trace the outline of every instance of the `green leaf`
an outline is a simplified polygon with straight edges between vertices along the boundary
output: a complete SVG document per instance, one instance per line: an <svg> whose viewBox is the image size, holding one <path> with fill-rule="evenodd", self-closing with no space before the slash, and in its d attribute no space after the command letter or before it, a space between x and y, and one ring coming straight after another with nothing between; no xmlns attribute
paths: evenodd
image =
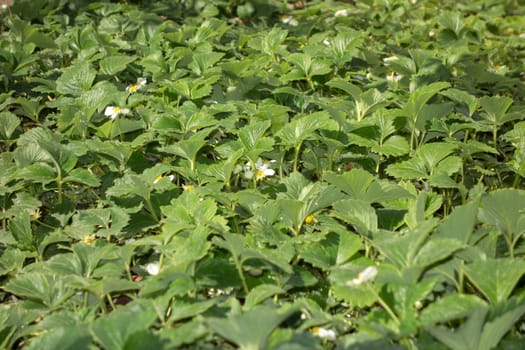
<svg viewBox="0 0 525 350"><path fill-rule="evenodd" d="M283 145L290 147L297 147L305 140L315 138L316 136L315 132L320 129L329 127L330 123L330 118L328 112L316 112L294 120L284 126L282 129L277 132L276 136L280 138Z"/></svg>
<svg viewBox="0 0 525 350"><path fill-rule="evenodd" d="M59 135L53 133L48 129L41 127L37 127L25 132L17 141L18 147L15 151L15 160L18 166L24 167L37 162L45 162L54 166L56 171L60 170L64 173L71 171L75 166L78 160L76 156L59 142Z"/></svg>
<svg viewBox="0 0 525 350"><path fill-rule="evenodd" d="M197 261L205 257L212 244L207 239L210 233L210 228L199 226L194 229L189 237L178 236L174 237L171 245L166 247L166 255L168 256L173 268L181 271L185 271L193 265Z"/></svg>
<svg viewBox="0 0 525 350"><path fill-rule="evenodd" d="M27 250L31 251L35 249L33 238L33 234L31 224L31 220L30 215L28 211L23 211L16 216L10 219L9 224L9 229L19 246L23 250Z"/></svg>
<svg viewBox="0 0 525 350"><path fill-rule="evenodd" d="M90 89L96 76L96 72L95 71L88 62L78 62L78 63L63 70L63 74L57 79L57 84L56 88L58 92L65 95L80 96L82 92L87 91Z"/></svg>
<svg viewBox="0 0 525 350"><path fill-rule="evenodd" d="M455 145L449 143L439 142L425 144L418 148L415 157L406 161L392 164L386 168L387 173L392 176L404 179L415 179L426 178L440 171L450 175L456 172L461 168L462 162L460 158L455 156L450 156L456 149Z"/></svg>
<svg viewBox="0 0 525 350"><path fill-rule="evenodd" d="M511 299L500 302L489 314L488 318L483 328L480 341L480 350L489 350L495 348L499 343L506 333L512 329L525 312L525 302L522 294L520 297L512 297Z"/></svg>
<svg viewBox="0 0 525 350"><path fill-rule="evenodd" d="M193 54L191 63L188 66L196 75L200 76L204 74L207 70L215 64L220 61L220 60L224 55L224 53L214 52L198 52Z"/></svg>
<svg viewBox="0 0 525 350"><path fill-rule="evenodd" d="M273 138L263 136L268 128L272 125L269 120L264 120L266 121L254 122L249 124L240 129L238 134L239 142L244 149L246 155L251 161L255 162L261 153L271 151L273 147L274 142Z"/></svg>
<svg viewBox="0 0 525 350"><path fill-rule="evenodd" d="M421 87L420 87L411 94L407 103L403 109L404 111L414 123L417 121L426 103L436 94L442 90L450 86L449 82L435 82Z"/></svg>
<svg viewBox="0 0 525 350"><path fill-rule="evenodd" d="M175 322L193 317L201 314L205 312L213 306L217 304L218 300L214 299L203 301L198 301L184 298L182 299L175 299L171 304L171 312L169 318L169 322Z"/></svg>
<svg viewBox="0 0 525 350"><path fill-rule="evenodd" d="M249 40L251 41L247 44L251 47L259 50L270 56L274 57L275 54L281 52L281 46L284 42L288 34L288 31L275 26L268 32L261 33L260 40L256 40L260 38Z"/></svg>
<svg viewBox="0 0 525 350"><path fill-rule="evenodd" d="M83 288L91 292L101 299L114 293L119 293L128 292L140 289L140 285L135 282L117 277L109 277L106 273L102 280L89 280L90 283L86 284Z"/></svg>
<svg viewBox="0 0 525 350"><path fill-rule="evenodd" d="M369 283L365 283L355 286L350 286L345 283L351 281L359 275L367 266L362 263L370 264L367 262L360 261L360 265L351 263L332 268L329 278L332 285L331 290L336 298L343 300L353 307L365 307L373 305L377 300L378 296L377 292L379 288L376 286ZM375 293L371 292L370 288L374 288Z"/></svg>
<svg viewBox="0 0 525 350"><path fill-rule="evenodd" d="M525 191L514 189L501 189L489 193L482 198L481 202L481 206L479 210L479 217L482 222L495 226L506 236L513 240L518 235L522 235L525 231L525 214L523 210L525 207Z"/></svg>
<svg viewBox="0 0 525 350"><path fill-rule="evenodd" d="M124 345L123 350L131 350L154 349L162 349L164 346L164 341L155 333L150 330L141 330L129 336L126 341Z"/></svg>
<svg viewBox="0 0 525 350"><path fill-rule="evenodd" d="M193 191L185 191L177 198L173 199L169 205L161 208L162 212L166 217L163 224L162 229L166 234L171 235L188 228L200 227L211 227L222 232L228 232L229 230L226 221L221 215L217 215L218 207L216 202L209 198L203 200Z"/></svg>
<svg viewBox="0 0 525 350"><path fill-rule="evenodd" d="M167 146L161 149L161 151L174 154L184 158L190 161L191 170L195 170L195 160L200 149L207 144L206 137L212 132L214 128L208 128L199 131L188 138L189 139L182 140L172 145Z"/></svg>
<svg viewBox="0 0 525 350"><path fill-rule="evenodd" d="M422 267L415 264L414 259L427 239L428 236L437 224L437 220L427 220L419 223L416 227L402 235L391 232L378 231L374 238L372 244L378 248L383 254L399 268L414 267L421 269Z"/></svg>
<svg viewBox="0 0 525 350"><path fill-rule="evenodd" d="M464 350L479 349L482 332L482 329L485 318L488 311L488 307L480 307L472 311L468 319L458 329L450 330L441 326L436 326L428 327L427 329L431 335L453 350Z"/></svg>
<svg viewBox="0 0 525 350"><path fill-rule="evenodd" d="M297 310L295 307L282 308L278 310L272 307L265 305L257 305L247 311L237 314L231 314L226 318L209 318L206 320L209 327L221 336L238 345L241 350L262 349L266 348L266 342L272 331L276 328L293 313Z"/></svg>
<svg viewBox="0 0 525 350"><path fill-rule="evenodd" d="M155 312L149 302L142 301L140 302L133 302L125 306L114 311L110 314L99 318L91 324L91 331L95 339L107 350L120 350L124 349L127 342L135 333L147 330L153 323L157 317Z"/></svg>
<svg viewBox="0 0 525 350"><path fill-rule="evenodd" d="M90 277L99 265L103 259L108 259L113 257L115 246L112 244L99 245L95 246L87 245L83 243L77 243L72 246L72 249L79 262L80 262L85 276Z"/></svg>
<svg viewBox="0 0 525 350"><path fill-rule="evenodd" d="M451 88L439 93L457 102L462 103L466 105L468 109L468 116L472 116L476 111L478 109L479 105L477 98L465 91L456 89L455 88Z"/></svg>
<svg viewBox="0 0 525 350"><path fill-rule="evenodd" d="M357 100L360 95L361 95L362 91L358 86L351 83L339 77L336 77L327 82L326 85L332 87L342 90L348 94L355 100Z"/></svg>
<svg viewBox="0 0 525 350"><path fill-rule="evenodd" d="M15 31L19 31L25 42L34 43L38 48L56 49L57 45L53 39L47 35L39 31L37 27L32 25L28 22L21 20L18 18L13 18L11 19L14 32ZM7 6L10 6L9 1L7 1ZM35 10L32 7L31 10Z"/></svg>
<svg viewBox="0 0 525 350"><path fill-rule="evenodd" d="M30 350L47 350L62 349L67 350L88 349L92 342L92 338L87 328L83 326L58 327L47 330L42 336L32 338L27 348Z"/></svg>
<svg viewBox="0 0 525 350"><path fill-rule="evenodd" d="M427 170L423 162L415 158L406 161L395 163L390 164L386 169L386 173L391 176L401 179L420 179L424 178L428 175Z"/></svg>
<svg viewBox="0 0 525 350"><path fill-rule="evenodd" d="M350 171L342 174L328 173L325 176L327 181L354 198L363 200L366 195L366 191L371 184L376 180L376 177L365 170L361 169L353 169Z"/></svg>
<svg viewBox="0 0 525 350"><path fill-rule="evenodd" d="M479 103L484 113L480 113L486 120L497 125L501 125L510 120L507 112L513 102L512 98L505 96L484 96L479 99Z"/></svg>
<svg viewBox="0 0 525 350"><path fill-rule="evenodd" d="M80 168L76 168L69 172L67 176L63 180L63 182L72 182L86 185L90 187L98 187L100 184L100 179L95 175L88 170Z"/></svg>
<svg viewBox="0 0 525 350"><path fill-rule="evenodd" d="M498 259L478 260L464 266L465 273L469 279L482 294L494 305L507 299L512 293L516 285L525 272L525 261L519 259L503 258Z"/></svg>
<svg viewBox="0 0 525 350"><path fill-rule="evenodd" d="M470 240L476 221L478 210L479 200L474 200L462 206L455 207L451 214L444 218L433 235L433 237L442 238L455 239L465 244Z"/></svg>
<svg viewBox="0 0 525 350"><path fill-rule="evenodd" d="M57 276L35 272L31 272L20 275L17 275L16 278L10 280L4 285L3 289L17 296L31 299L40 302L46 306L52 308L59 306L73 294L73 291L66 286L63 279Z"/></svg>
<svg viewBox="0 0 525 350"><path fill-rule="evenodd" d="M304 78L309 78L313 76L320 75L324 75L330 73L331 69L330 65L326 62L320 59L315 58L307 54L303 53L294 53L287 56L287 60L291 63L298 68L298 75L294 77L290 74L283 76L283 79L287 80L296 80Z"/></svg>
<svg viewBox="0 0 525 350"><path fill-rule="evenodd" d="M315 241L307 243L300 247L299 252L299 257L312 265L326 270L336 264L337 252L339 244L339 235L334 233L332 234L328 234L324 239L319 242L315 242Z"/></svg>
<svg viewBox="0 0 525 350"><path fill-rule="evenodd" d="M382 144L377 146L373 145L371 148L373 152L387 156L400 156L408 153L410 149L409 143L403 136L397 135L393 135L385 140Z"/></svg>
<svg viewBox="0 0 525 350"><path fill-rule="evenodd" d="M126 119L118 117L114 120L110 120L99 128L102 131L105 125L110 126L110 134L106 136L112 139L124 134L134 132L140 130L146 129L146 124L141 120L136 120Z"/></svg>
<svg viewBox="0 0 525 350"><path fill-rule="evenodd" d="M0 112L0 135L3 140L9 140L15 131L20 125L20 121L18 117L14 114L5 110L4 112Z"/></svg>
<svg viewBox="0 0 525 350"><path fill-rule="evenodd" d="M120 100L120 93L114 85L107 81L100 81L95 84L91 89L82 92L80 97L78 99L79 103L85 108L92 108L96 107L96 110L101 112L105 107L109 105L116 100ZM86 122L85 119L81 121Z"/></svg>
<svg viewBox="0 0 525 350"><path fill-rule="evenodd" d="M28 253L24 252L19 249L12 248L3 252L0 256L0 276L6 275L14 271L17 271L21 269L28 254Z"/></svg>
<svg viewBox="0 0 525 350"><path fill-rule="evenodd" d="M406 190L399 186L384 180L379 180L373 175L362 169L353 169L342 174L327 173L325 176L326 180L340 190L348 194L353 198L361 200L368 203L379 203L394 199L412 197L412 195Z"/></svg>
<svg viewBox="0 0 525 350"><path fill-rule="evenodd" d="M357 235L347 231L340 231L339 234L339 244L336 259L336 264L340 265L346 262L359 251L363 248L363 243L361 238Z"/></svg>
<svg viewBox="0 0 525 350"><path fill-rule="evenodd" d="M99 61L100 69L100 73L111 76L116 74L126 69L128 64L135 61L138 58L134 56L122 55L115 55L104 58Z"/></svg>
<svg viewBox="0 0 525 350"><path fill-rule="evenodd" d="M199 338L201 338L209 333L209 328L205 326L204 321L200 320L192 319L193 320L184 323L178 324L177 327L165 327L160 330L159 333L163 340L166 340L167 344L164 344L164 348L169 348L173 349L180 348L185 344L196 344ZM161 347L157 347L157 349L161 349Z"/></svg>
<svg viewBox="0 0 525 350"><path fill-rule="evenodd" d="M413 263L420 267L426 267L439 262L448 258L455 252L464 247L464 243L456 239L436 238L432 237L427 243L423 245L415 257Z"/></svg>
<svg viewBox="0 0 525 350"><path fill-rule="evenodd" d="M25 180L39 183L46 184L53 182L57 179L57 174L54 168L49 165L45 163L36 163L23 168L23 169L19 170L18 175Z"/></svg>
<svg viewBox="0 0 525 350"><path fill-rule="evenodd" d="M337 202L333 205L334 209L334 214L339 218L349 224L353 225L360 234L366 236L378 230L378 220L374 208L364 201L353 199L348 199Z"/></svg>
<svg viewBox="0 0 525 350"><path fill-rule="evenodd" d="M484 301L475 295L463 294L453 294L446 296L429 305L421 312L420 319L423 325L427 325L428 326L451 321L459 319L469 315L476 309L487 305Z"/></svg>
<svg viewBox="0 0 525 350"><path fill-rule="evenodd" d="M250 290L246 297L243 307L246 311L261 303L265 300L275 295L284 294L285 290L275 285L271 284L261 284Z"/></svg>

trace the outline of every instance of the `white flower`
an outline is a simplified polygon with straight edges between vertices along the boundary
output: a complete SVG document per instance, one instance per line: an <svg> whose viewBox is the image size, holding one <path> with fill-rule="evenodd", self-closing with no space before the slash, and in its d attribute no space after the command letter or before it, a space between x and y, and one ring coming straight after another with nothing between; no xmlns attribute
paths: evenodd
<svg viewBox="0 0 525 350"><path fill-rule="evenodd" d="M255 176L256 180L259 180L269 176L273 176L276 171L270 168L270 164L275 162L275 160L268 161L264 161L260 158L258 158L254 165L255 169L255 175L253 169L249 161L244 167L245 175L246 179L251 179Z"/></svg>
<svg viewBox="0 0 525 350"><path fill-rule="evenodd" d="M159 272L159 263L157 262L151 262L153 263L148 263L145 267L146 271L151 275L157 275Z"/></svg>
<svg viewBox="0 0 525 350"><path fill-rule="evenodd" d="M488 71L494 73L498 73L503 72L507 70L507 66L505 65L495 65L488 68Z"/></svg>
<svg viewBox="0 0 525 350"><path fill-rule="evenodd" d="M4 11L8 9L8 7L12 6L14 2L13 0L4 0L0 6L0 12Z"/></svg>
<svg viewBox="0 0 525 350"><path fill-rule="evenodd" d="M394 72L391 72L386 75L386 80L392 82L399 82L403 77L403 75L400 75Z"/></svg>
<svg viewBox="0 0 525 350"><path fill-rule="evenodd" d="M356 286L360 285L364 283L373 281L377 275L378 271L376 267L374 266L369 266L359 273L357 277L351 280L346 283L347 286Z"/></svg>
<svg viewBox="0 0 525 350"><path fill-rule="evenodd" d="M234 174L238 174L242 171L244 170L242 169L246 169L246 167L242 168L244 167L238 164L234 167L233 172Z"/></svg>
<svg viewBox="0 0 525 350"><path fill-rule="evenodd" d="M281 17L281 21L283 24L287 24L291 26L298 26L298 24L299 24L297 20L291 16L283 16Z"/></svg>
<svg viewBox="0 0 525 350"><path fill-rule="evenodd" d="M347 17L349 14L348 10L344 9L339 9L341 10L337 10L334 14L335 17Z"/></svg>
<svg viewBox="0 0 525 350"><path fill-rule="evenodd" d="M314 327L312 330L313 333L319 337L325 339L332 341L335 341L337 336L334 330L328 329L321 327Z"/></svg>
<svg viewBox="0 0 525 350"><path fill-rule="evenodd" d="M131 85L126 88L126 91L133 93L140 89L147 84L147 79L145 78L138 78L136 83Z"/></svg>
<svg viewBox="0 0 525 350"><path fill-rule="evenodd" d="M157 176L153 182L153 184L155 184L162 180L165 177L162 174L158 176ZM167 176L170 181L172 181L176 178L175 177L174 175L170 175L168 176Z"/></svg>
<svg viewBox="0 0 525 350"><path fill-rule="evenodd" d="M328 39L324 39L323 42L324 45L329 46L330 46L330 41Z"/></svg>
<svg viewBox="0 0 525 350"><path fill-rule="evenodd" d="M182 186L183 190L187 191L191 191L194 190L195 186L194 188L194 185L190 184L186 185L187 184L182 184Z"/></svg>
<svg viewBox="0 0 525 350"><path fill-rule="evenodd" d="M130 113L130 110L126 108L122 108L115 106L109 106L107 107L106 108L104 114L111 119L115 119L120 114L121 114L125 115Z"/></svg>
<svg viewBox="0 0 525 350"><path fill-rule="evenodd" d="M389 64L387 63L398 60L398 57L394 55L395 56L390 56L383 59L383 62L387 65Z"/></svg>

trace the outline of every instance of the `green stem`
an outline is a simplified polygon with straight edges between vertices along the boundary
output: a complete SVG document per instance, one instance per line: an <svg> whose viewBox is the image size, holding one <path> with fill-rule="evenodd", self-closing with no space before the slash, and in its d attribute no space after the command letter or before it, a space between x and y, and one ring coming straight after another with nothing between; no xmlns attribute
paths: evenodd
<svg viewBox="0 0 525 350"><path fill-rule="evenodd" d="M381 154L379 154L377 155L376 168L376 174L379 174L380 166L382 161L382 157Z"/></svg>
<svg viewBox="0 0 525 350"><path fill-rule="evenodd" d="M245 278L244 273L242 269L242 265L239 260L237 256L235 254L231 255L233 256L234 263L236 267L238 274L241 280L244 292L247 294L249 293L249 289Z"/></svg>
<svg viewBox="0 0 525 350"><path fill-rule="evenodd" d="M102 313L103 314L107 314L108 312L107 308L104 301L104 297L103 296L100 300L100 305Z"/></svg>
<svg viewBox="0 0 525 350"><path fill-rule="evenodd" d="M368 284L367 284L369 288L370 291L376 296L379 303L385 310L397 325L400 325L400 321L393 311L389 306L380 296L375 290L372 285Z"/></svg>
<svg viewBox="0 0 525 350"><path fill-rule="evenodd" d="M279 180L282 180L283 176L283 166L285 155L286 152L282 151L284 152L281 152L281 156L279 162Z"/></svg>
<svg viewBox="0 0 525 350"><path fill-rule="evenodd" d="M315 90L312 79L311 80L311 76L308 75L306 78L307 78L307 81L309 86L312 91L316 91Z"/></svg>
<svg viewBox="0 0 525 350"><path fill-rule="evenodd" d="M151 201L151 197L149 191L146 198L145 197L145 202L147 210L148 210L154 219L154 220L158 222L160 221L154 209Z"/></svg>
<svg viewBox="0 0 525 350"><path fill-rule="evenodd" d="M494 146L497 150L497 127L498 126L494 125L493 130L493 140Z"/></svg>
<svg viewBox="0 0 525 350"><path fill-rule="evenodd" d="M411 132L410 143L410 147L411 153L414 149L414 144L415 130L415 126L416 125L412 126Z"/></svg>
<svg viewBox="0 0 525 350"><path fill-rule="evenodd" d="M518 188L518 185L520 181L521 176L517 173L516 172L514 179L512 187L514 188Z"/></svg>
<svg viewBox="0 0 525 350"><path fill-rule="evenodd" d="M461 263L460 269L458 269L459 273L458 274L458 283L457 281L458 289L458 293L463 293L464 289L464 281L463 264L464 266L463 260L460 260L460 265Z"/></svg>
<svg viewBox="0 0 525 350"><path fill-rule="evenodd" d="M63 193L62 195L63 189L62 174L60 166L54 159L53 162L56 168L57 172L57 176L56 180L57 182L58 200L59 204L62 204L63 202Z"/></svg>
<svg viewBox="0 0 525 350"><path fill-rule="evenodd" d="M3 199L2 213L4 213L6 212L7 200L7 196L4 196ZM7 227L7 219L5 215L3 215L2 224L2 230L5 230Z"/></svg>
<svg viewBox="0 0 525 350"><path fill-rule="evenodd" d="M164 254L163 252L160 254L158 266L159 267L159 271L161 270L163 263L164 258Z"/></svg>
<svg viewBox="0 0 525 350"><path fill-rule="evenodd" d="M298 165L298 161L301 147L302 145L302 140L297 146L296 144L294 155L293 171L294 173L297 172Z"/></svg>
<svg viewBox="0 0 525 350"><path fill-rule="evenodd" d="M107 299L110 306L111 306L112 310L112 311L116 309L116 307L112 300L111 295L108 293L106 296Z"/></svg>

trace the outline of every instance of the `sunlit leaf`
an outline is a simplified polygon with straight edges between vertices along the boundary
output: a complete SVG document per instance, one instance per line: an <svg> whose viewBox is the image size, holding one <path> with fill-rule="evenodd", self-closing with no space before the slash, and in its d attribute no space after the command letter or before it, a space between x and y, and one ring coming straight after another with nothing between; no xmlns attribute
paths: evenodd
<svg viewBox="0 0 525 350"><path fill-rule="evenodd" d="M516 285L525 272L525 262L522 260L507 258L501 258L497 259L489 259L485 261L480 260L464 266L465 273L469 279L476 287L493 305L505 300L510 296Z"/></svg>
<svg viewBox="0 0 525 350"><path fill-rule="evenodd" d="M80 62L63 70L63 74L57 79L57 91L63 94L78 96L84 91L88 91L91 87L96 75L96 73L88 62Z"/></svg>

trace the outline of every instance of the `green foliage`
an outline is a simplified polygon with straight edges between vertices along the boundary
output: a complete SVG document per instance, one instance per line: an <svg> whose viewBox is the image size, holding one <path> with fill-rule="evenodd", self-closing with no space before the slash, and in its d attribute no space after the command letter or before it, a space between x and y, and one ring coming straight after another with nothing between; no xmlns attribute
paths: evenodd
<svg viewBox="0 0 525 350"><path fill-rule="evenodd" d="M379 349L519 349L524 342L525 206L525 141L523 62L524 8L516 1L404 1L400 0L334 1L111 1L17 0L0 2L0 336L0 348L57 349Z"/></svg>

